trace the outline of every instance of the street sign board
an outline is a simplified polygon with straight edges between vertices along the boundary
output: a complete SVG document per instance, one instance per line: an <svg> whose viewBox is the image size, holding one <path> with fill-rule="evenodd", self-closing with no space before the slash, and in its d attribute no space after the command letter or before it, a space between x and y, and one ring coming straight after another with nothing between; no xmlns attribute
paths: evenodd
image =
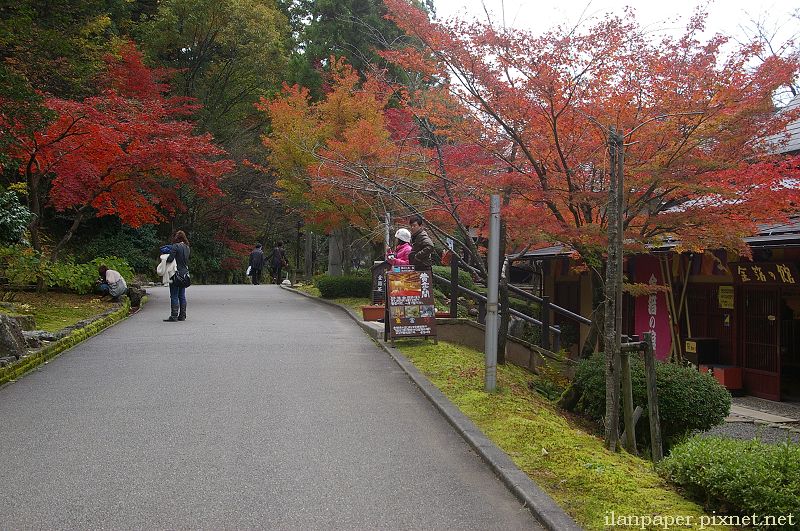
<svg viewBox="0 0 800 531"><path fill-rule="evenodd" d="M387 283L387 304L389 327L389 339L404 337L436 337L435 305L433 293L433 278L431 270L414 270L413 266L401 266L392 268L386 275Z"/></svg>

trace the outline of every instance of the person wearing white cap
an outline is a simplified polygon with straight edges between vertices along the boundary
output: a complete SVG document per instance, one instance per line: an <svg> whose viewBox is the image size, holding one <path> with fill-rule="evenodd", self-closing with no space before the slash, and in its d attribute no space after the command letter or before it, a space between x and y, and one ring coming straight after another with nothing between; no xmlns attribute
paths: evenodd
<svg viewBox="0 0 800 531"><path fill-rule="evenodd" d="M412 247L410 243L411 239L411 234L409 230L404 228L401 228L396 231L395 236L397 240L397 244L394 250L390 249L387 255L387 262L393 265L408 265L409 263L408 255L411 253Z"/></svg>

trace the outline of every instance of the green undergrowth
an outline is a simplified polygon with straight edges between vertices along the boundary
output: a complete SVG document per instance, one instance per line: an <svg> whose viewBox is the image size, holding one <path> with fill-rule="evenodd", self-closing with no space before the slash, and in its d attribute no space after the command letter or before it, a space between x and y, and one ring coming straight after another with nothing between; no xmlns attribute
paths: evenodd
<svg viewBox="0 0 800 531"><path fill-rule="evenodd" d="M691 516L697 522L705 514L699 506L681 496L659 477L649 462L622 452L614 454L606 450L601 439L573 427L549 401L528 389L528 382L534 378L528 371L510 364L498 367L497 375L498 389L496 393L484 393L484 355L476 350L443 342L436 345L420 341L399 341L397 345L419 370L424 374L524 471L586 529L605 529L612 512L617 516ZM663 528L662 524L644 528Z"/></svg>
<svg viewBox="0 0 800 531"><path fill-rule="evenodd" d="M362 306L371 304L371 300L367 298L347 297L341 297L343 298L326 299L339 304L345 306L360 315ZM317 297L321 297L319 289L311 283L307 285L297 286L294 288L304 293Z"/></svg>
<svg viewBox="0 0 800 531"><path fill-rule="evenodd" d="M100 296L91 296L66 293L33 293L21 292L14 295L13 302L20 312L33 315L37 329L55 332L89 318L102 313L115 305L111 302L102 300Z"/></svg>

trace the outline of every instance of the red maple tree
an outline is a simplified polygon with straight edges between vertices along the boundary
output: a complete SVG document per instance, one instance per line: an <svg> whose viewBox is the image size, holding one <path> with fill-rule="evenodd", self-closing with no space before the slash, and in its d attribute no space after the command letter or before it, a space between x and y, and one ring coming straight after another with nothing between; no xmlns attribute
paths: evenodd
<svg viewBox="0 0 800 531"><path fill-rule="evenodd" d="M197 135L190 117L197 107L191 99L167 97L169 86L164 80L169 72L149 69L133 43L122 46L120 57L107 57L108 68L100 83L102 93L78 102L46 96L43 104L56 116L46 128L27 134L21 123L5 123L10 130L20 132L12 147L12 155L20 162L20 172L27 182L29 205L35 217L30 227L34 248L41 250L40 231L45 206L50 206L60 213L71 216L71 225L52 251L53 260L83 221L92 216L116 215L125 224L136 227L157 222L183 208L177 192L184 185L193 193L208 197L221 194L216 181L233 167L233 163L225 158L224 150L215 145L210 134Z"/></svg>
<svg viewBox="0 0 800 531"><path fill-rule="evenodd" d="M520 241L542 238L571 244L586 259L604 250L608 175L608 126L625 134L626 240L637 250L668 237L680 239L687 248L725 247L747 253L740 237L751 234L761 220L776 220L797 208L796 162L780 159L766 139L782 130L793 115L775 113L771 96L777 88L790 82L799 65L794 61L774 57L749 69L758 45L743 46L726 56L721 52L726 40L718 36L703 44L696 37L702 29L703 15L695 16L683 37L651 43L632 15L623 19L609 17L582 31L559 27L541 36L477 23L432 23L427 15L403 0L385 0L393 20L414 38L416 45L383 54L410 70L424 72L455 105L437 105L431 119L443 125L441 132L458 142L472 141L485 147L508 166L510 173L495 186L510 193L505 215L512 234Z"/></svg>

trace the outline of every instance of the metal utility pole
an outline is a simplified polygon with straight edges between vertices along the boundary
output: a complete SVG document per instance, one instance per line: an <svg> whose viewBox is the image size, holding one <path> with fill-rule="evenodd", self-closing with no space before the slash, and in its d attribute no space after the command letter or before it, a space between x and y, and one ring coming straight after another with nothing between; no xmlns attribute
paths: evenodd
<svg viewBox="0 0 800 531"><path fill-rule="evenodd" d="M485 358L486 362L485 377L485 390L492 393L496 388L497 351L498 345L498 316L499 277L500 219L500 195L492 195L490 202L490 225L488 263L487 298L487 310L485 330Z"/></svg>
<svg viewBox="0 0 800 531"><path fill-rule="evenodd" d="M385 214L385 225L384 229L385 243L385 250L392 248L391 241L391 215L388 211Z"/></svg>

